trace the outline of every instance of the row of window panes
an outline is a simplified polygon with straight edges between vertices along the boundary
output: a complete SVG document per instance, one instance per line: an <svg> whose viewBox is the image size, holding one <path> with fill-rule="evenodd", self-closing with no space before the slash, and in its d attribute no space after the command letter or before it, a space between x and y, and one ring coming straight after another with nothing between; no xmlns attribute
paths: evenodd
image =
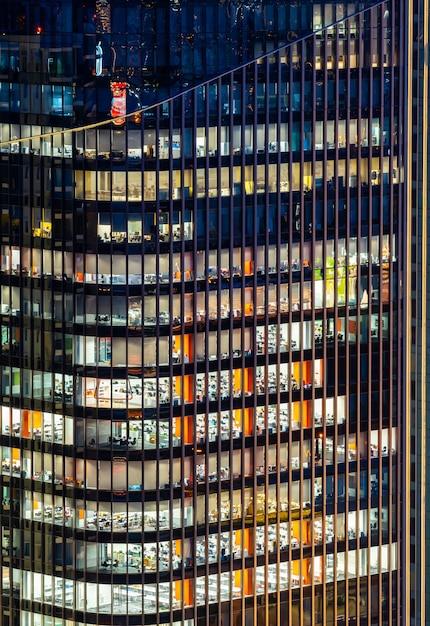
<svg viewBox="0 0 430 626"><path fill-rule="evenodd" d="M224 440L246 436L272 434L278 432L287 432L289 428L297 430L303 427L318 427L344 423L344 397L339 397L336 402L331 398L314 400L314 410L310 400L306 400L301 403L292 403L291 407L292 421L288 419L289 411L288 404L279 404L279 412L275 405L255 408L255 426L252 417L253 409L226 411L220 413L198 414L194 417L173 418L173 422L155 419L120 421L95 420L88 419L76 427L76 440L74 440L71 419L64 418L66 428L63 432L63 417L54 414L54 429L52 429L52 414L35 411L23 411L23 419L19 422L19 410L14 408L11 422L8 408L3 407L2 434L7 436L29 438L69 445L85 445L90 448L102 448L126 451L131 450L162 448L180 445L182 441L186 444L197 442ZM379 452L384 455L396 448L395 440L390 444L384 440L379 450L379 444L371 437L371 456L378 456ZM300 467L302 460L300 454L295 454L293 449L292 456L294 468ZM15 452L11 455L16 462L17 473L21 472L21 463ZM360 450L360 457L365 458L368 452L362 443ZM315 455L321 459L322 453L315 440ZM276 468L276 462L272 459L267 465ZM256 465L264 470L265 462ZM7 463L9 467L11 454L9 453ZM334 416L335 403L338 408ZM327 447L324 454L330 454ZM354 454L353 447L348 453ZM325 403L325 415L322 409ZM308 443L304 449L310 449ZM181 430L185 431L181 437Z"/></svg>
<svg viewBox="0 0 430 626"><path fill-rule="evenodd" d="M265 394L265 384L270 386L269 393L278 390L285 392L324 386L324 363L321 358L311 362L283 364L270 366L267 370L263 367L239 369L204 374L182 376L151 378L130 377L126 379L110 379L86 377L78 378L74 380L73 376L23 369L2 367L2 394L28 397L66 403L74 402L79 405L119 408L154 408L163 404L191 403L196 401L236 398L253 395L255 390L257 394Z"/></svg>
<svg viewBox="0 0 430 626"><path fill-rule="evenodd" d="M53 74L57 76L70 75L74 73L72 69L73 65L73 50L71 46L63 46L50 49L31 40L15 42L9 40L2 43L0 53L0 74L7 74L10 72L34 72L39 75L41 72ZM67 11L68 15L70 19L70 13Z"/></svg>
<svg viewBox="0 0 430 626"><path fill-rule="evenodd" d="M47 616L35 613L31 613L24 611L20 611L21 626L93 626L86 622L84 623L73 620L57 618ZM196 626L197 622L193 619L189 620L174 621L173 623L170 619L168 622L159 622L160 626Z"/></svg>
<svg viewBox="0 0 430 626"><path fill-rule="evenodd" d="M381 266L397 259L396 235L376 235L367 237L320 241L291 244L291 268L289 262L290 246L286 243L280 248L274 245L238 248L218 250L197 251L194 267L192 252L165 254L126 255L88 254L75 256L70 252L4 245L0 246L0 273L37 277L53 275L60 279L70 279L76 282L94 282L109 283L128 282L132 284L148 284L205 279L213 283L215 279L232 279L236 277L283 273L289 271L293 272L340 268L348 268L349 276L358 265ZM116 242L130 240L131 234L142 237L142 217L137 215L126 225L125 215L113 214L113 224L126 230L113 233L110 223L111 215L103 216L110 224L99 224L98 231L106 230L100 237L104 242L112 241L114 234ZM169 225L169 215L163 212L159 218L159 230ZM172 229L181 222L180 213L174 212ZM48 228L51 232L52 223L41 220L38 229ZM148 216L152 226L156 225L155 213ZM112 274L112 268L119 269L118 273ZM36 209L32 219L37 218ZM319 273L315 272L315 277L319 278Z"/></svg>
<svg viewBox="0 0 430 626"><path fill-rule="evenodd" d="M73 90L71 86L31 84L25 83L20 84L11 82L0 82L0 110L10 112L16 112L51 115L68 116L72 116L73 110ZM11 152L18 151L13 149L14 144L11 144Z"/></svg>
<svg viewBox="0 0 430 626"><path fill-rule="evenodd" d="M24 611L20 611L21 626L92 626L88 623L77 622L76 620L63 619L51 617L35 613L31 613ZM163 622L159 622L160 626L196 626L197 622L192 619L190 620L184 620L172 622L173 621Z"/></svg>
<svg viewBox="0 0 430 626"><path fill-rule="evenodd" d="M397 156L383 157L383 160L376 156L370 161L366 158L361 159L359 172L357 168L357 161L353 160L347 165L345 160L339 160L335 166L335 161L316 162L314 171L311 162L291 164L291 180L289 174L289 163L252 166L252 165L228 167L206 169L162 171L158 172L145 171L142 176L141 172L89 171L74 171L75 199L118 201L154 201L158 199L177 199L195 196L199 198L236 195L272 192L280 192L322 189L330 183L334 186L354 188L360 185L376 185L400 182L400 172L397 167Z"/></svg>
<svg viewBox="0 0 430 626"><path fill-rule="evenodd" d="M283 482L267 487L267 505L264 487L257 487L254 507L253 488L247 488L243 491L234 489L230 497L227 490L214 493L209 496L197 495L193 510L191 497L184 497L182 518L180 500L175 500L171 508L169 502L161 500L157 503L145 503L143 512L140 503L115 504L111 513L108 514L105 503L100 505L78 502L79 516L75 517L74 506L75 500L46 494L42 496L38 493L28 493L22 505L24 518L47 523L108 531L124 531L126 523L130 530L138 531L154 531L193 525L194 513L198 524L223 522L231 519L236 520L244 519L247 526L264 526L266 513L273 523L310 518L312 502L314 504L316 519L320 519L320 512L325 501L333 506L336 479L329 475L324 482L322 478L314 479L313 489L311 480L289 483ZM378 468L372 468L370 486L368 484L368 476L365 469L358 474L350 471L347 483L345 475L339 474L337 478L338 502L344 502L346 493L346 484L348 484L348 499L355 503L358 497L362 500L371 496L373 501L382 495L384 504L388 504L389 476L388 463L385 463L380 473ZM3 487L2 504L6 513L11 510L16 516L16 508L20 508L18 502L11 502L9 487ZM106 489L106 476L99 489ZM19 545L15 542L15 548L19 550ZM171 509L172 517L168 516ZM108 472L109 468L102 468Z"/></svg>
<svg viewBox="0 0 430 626"><path fill-rule="evenodd" d="M193 526L195 517L197 524L224 522L231 519L240 520L244 513L247 526L256 524L255 544L247 540L247 548L250 554L255 549L257 555L262 548L261 539L264 534L266 509L270 519L276 523L272 531L287 525L288 520L310 519L311 515L311 497L315 507L314 531L308 525L305 533L293 525L293 535L297 540L308 544L312 541L317 544L322 542L324 533L326 542L333 541L333 527L329 528L329 517L325 518L325 531L319 516L324 500L333 506L334 477L327 477L324 496L322 478L316 478L312 489L308 479L302 485L298 482L278 484L278 488L269 486L267 508L265 503L264 488L259 488L256 493L257 506L254 512L253 489L246 488L244 493L235 489L230 497L226 491L208 497L198 495L193 508L193 498L185 497L181 506L181 500L161 500L157 502L145 502L143 509L140 502L114 503L111 510L104 502L100 504L34 492L25 492L20 514L24 518L46 523L109 532L123 532L129 530L134 532L179 529L185 526ZM357 473L348 474L348 495L351 501L356 501L358 495L362 499L372 495L372 501L382 493L384 504L388 503L389 474L387 469L382 470L382 481L379 483L379 469L373 469L371 475L371 487L367 483L368 476L365 471L360 473L360 489L357 488ZM350 514L348 520L348 538L353 539L367 534L367 513L360 512L359 536L354 521L355 512ZM379 528L384 532L389 531L386 513L382 512L379 520L377 510L373 509L368 523L372 533ZM3 486L2 505L5 514L20 508L19 503L11 500L10 488ZM345 501L345 475L338 475L339 501ZM344 515L338 514L335 532L338 538L344 535ZM16 551L21 547L19 531L14 531L12 545ZM277 489L280 502L279 512L277 502ZM287 500L291 493L291 503ZM78 516L75 507L80 511Z"/></svg>
<svg viewBox="0 0 430 626"><path fill-rule="evenodd" d="M167 541L156 543L97 543L77 541L75 547L75 568L89 572L137 573L156 571L169 571L185 567L215 563L254 555L258 556L266 553L286 550L325 543L367 537L370 529L370 536L376 536L381 529L387 541L389 536L388 509L384 507L380 510L374 507L368 514L368 510L328 516L324 519L284 522L238 531L207 534L204 538ZM74 510L68 507L44 505L34 499L31 517L25 510L25 518L63 525L65 518L68 526L74 525ZM19 532L2 527L2 556L19 556L20 550ZM129 514L113 515L113 528L142 530L142 514ZM95 514L85 522L87 528L111 531L112 518L106 514Z"/></svg>
<svg viewBox="0 0 430 626"><path fill-rule="evenodd" d="M367 432L361 435L358 445L355 434L350 434L347 439L342 435L338 435L335 443L333 437L325 437L322 432L312 440L307 440L303 442L281 443L277 446L273 445L256 447L254 451L247 449L243 452L236 450L232 459L229 452L205 454L202 449L195 457L196 466L194 473L190 465L190 457L185 457L183 483L187 484L211 482L221 482L225 480L241 480L242 476L262 476L292 469L308 468L314 465L331 465L335 463L367 458L368 454L373 458L395 454L397 449L396 428L391 433L385 429L379 432L371 431L370 447L368 451ZM26 451L20 453L17 448L2 446L2 475L18 475L46 482L62 480L64 459L66 476L73 474L73 460L67 457L36 452L31 453ZM99 438L106 437L106 447L111 447L110 430L99 427ZM164 475L165 464L169 469L169 461L160 461L160 484L168 478ZM145 488L155 488L157 473L145 480ZM87 432L95 432L96 427L94 419L89 421ZM175 482L181 482L180 477L175 476ZM132 425L140 424L135 421ZM108 427L109 422L103 424Z"/></svg>
<svg viewBox="0 0 430 626"><path fill-rule="evenodd" d="M344 395L336 398L305 400L291 404L285 403L260 407L208 413L197 413L195 417L174 418L173 421L160 419L130 419L126 421L116 420L90 419L75 421L70 417L39 411L22 410L3 406L1 410L1 434L19 438L28 438L68 445L74 445L98 448L104 445L116 449L167 448L171 446L180 445L182 441L186 444L197 442L224 440L245 436L270 434L278 432L286 432L290 429L297 430L303 427L343 424L346 419L346 400Z"/></svg>
<svg viewBox="0 0 430 626"><path fill-rule="evenodd" d="M86 131L84 136L79 132L76 137L76 156L91 160L114 159L113 162L119 164L140 165L142 158L155 158L159 159L180 158L183 152L185 157L202 157L216 155L219 148L221 156L243 152L247 154L267 152L288 152L290 148L288 143L289 127L288 123L250 125L234 125L231 131L229 126L190 129L159 130L158 135L154 129L143 131L143 149L142 146L142 134L139 130L113 131L103 129ZM291 150L331 149L352 146L376 146L392 144L389 132L389 120L384 121L387 127L381 134L380 118L364 119L350 120L349 125L343 120L316 121L313 129L312 122L305 122L303 126L298 122L292 124ZM393 133L392 140L397 143L397 135ZM218 137L221 144L218 149Z"/></svg>
<svg viewBox="0 0 430 626"><path fill-rule="evenodd" d="M153 408L170 404L174 406L192 404L196 401L200 402L237 399L270 393L281 393L307 391L324 388L325 384L334 384L333 372L327 369L327 365L322 358L300 362L283 363L276 365L238 368L206 374L202 373L168 377L164 376L156 377L155 369L144 373L147 377L131 374L126 378L105 378L83 377L34 370L3 366L2 371L1 391L4 396L24 397L53 402L79 405L89 407L129 409ZM383 355L383 361L388 363L389 353L388 348ZM372 373L372 379L377 381L377 371ZM367 356L362 360L363 366L367 363ZM384 378L388 375L385 371Z"/></svg>
<svg viewBox="0 0 430 626"><path fill-rule="evenodd" d="M144 511L139 503L113 504L111 510L103 504L77 502L80 513L76 515L75 500L33 492L25 492L22 517L26 519L47 523L103 532L152 532L160 530L176 529L193 525L193 510L187 497L184 501L183 512L179 501L174 500L171 507L168 501L159 501L158 504L145 502ZM369 516L367 510L350 512L345 518L345 514L329 515L324 519L317 517L313 520L286 522L265 526L258 526L253 530L247 530L246 548L249 554L262 554L268 544L272 546L279 530L279 545L281 550L305 545L330 543L335 540L354 539L367 536L369 528L372 534L380 530L384 533L390 532L387 509L383 507L380 512L377 508L371 509ZM3 555L10 555L20 549L20 532L14 529L11 542L10 531L5 528L4 532L8 534L8 539L2 543ZM198 565L205 562L202 547L205 539L199 539L196 545L195 554L190 551L187 557L184 551L184 565L193 564L186 560L191 559ZM241 531L232 533L221 533L229 541L243 545L243 541L237 541ZM8 494L4 492L2 503L4 512L8 513L11 505ZM223 504L224 513L220 519L225 519L227 505L225 500ZM206 536L212 544L217 534ZM396 517L391 516L394 525ZM219 558L215 552L214 559ZM12 547L12 551L5 549Z"/></svg>
<svg viewBox="0 0 430 626"><path fill-rule="evenodd" d="M228 85L211 84L194 90L193 97L186 101L185 113L186 117L191 117L194 108L199 115L205 115L208 101L210 114L217 115L219 105L222 115L238 114L251 116L254 110L258 113L266 113L266 100L269 111L276 112L279 105L281 112L300 111L302 106L313 106L322 111L335 100L336 85L330 74L324 83L328 87L326 95L322 86L323 81L316 82L315 97L312 90L313 84L309 79L304 82L304 91L302 100L300 89L301 84L298 80L290 86L287 75L282 82L266 82L262 80L255 85L245 84L245 97L243 101L240 86L236 84L231 91ZM71 116L81 94L74 98L72 86L20 83L4 80L0 85L0 110L26 113L65 116ZM307 70L313 66L315 70L352 69L359 67L358 42L352 41L348 47L341 41L323 43L317 39L313 56L307 60L292 46L290 58L294 69L300 70L302 63L306 63ZM360 82L353 76L350 81L348 94L346 90L348 84L345 78L341 79L340 96L340 104L345 106L348 95L351 106L368 107L372 92L373 106L380 107L381 80L379 76L372 78L363 75ZM80 149L78 154L92 159L104 154L103 147L107 142L100 141L98 149L95 153L94 148ZM169 149L169 134L161 131L159 142L160 157L167 158ZM385 76L384 104L389 105L391 101L391 74ZM148 130L144 145L147 156L154 156L154 146L146 141L154 141ZM132 161L142 156L142 150L138 148L128 153ZM384 67L390 66L390 48L384 50ZM163 103L160 107L161 116L165 118L169 117L169 107ZM156 112L152 108L144 115L152 117ZM280 59L286 69L287 56L281 56ZM379 61L377 53L372 55L375 64ZM174 107L180 107L180 99L174 101ZM55 60L51 58L50 68L55 67ZM172 141L172 150L178 144ZM86 145L82 140L78 140L81 145ZM121 145L121 141L116 141L116 145ZM89 140L88 145L96 143ZM106 88L106 97L110 95ZM70 152L63 155L70 157Z"/></svg>
<svg viewBox="0 0 430 626"><path fill-rule="evenodd" d="M3 315L26 316L70 322L93 324L100 323L115 326L128 326L141 327L161 325L177 327L184 325L192 326L194 321L203 323L211 320L247 317L271 316L292 311L319 309L324 307L345 306L367 308L370 304L389 303L391 290L396 288L396 274L391 288L388 264L381 274L372 274L371 282L365 273L359 282L356 275L346 277L345 268L333 270L331 277L325 278L321 275L319 280L308 281L292 284L290 290L288 284L272 285L268 287L225 289L219 292L213 291L209 293L207 310L205 292L168 296L146 296L143 311L141 297L126 298L117 296L76 296L76 307L74 311L72 294L57 292L45 291L37 292L3 285L0 289L0 311Z"/></svg>
<svg viewBox="0 0 430 626"><path fill-rule="evenodd" d="M124 212L120 213L118 208L114 213L98 213L98 224L95 217L87 220L86 241L90 244L144 244L146 254L152 256L157 244L177 243L190 240L196 235L199 254L203 252L206 242L206 227L212 249L220 236L225 249L233 236L236 248L245 236L247 245L257 237L258 244L265 240L267 232L271 243L278 239L278 220L280 219L280 238L283 244L287 243L289 232L293 232L293 241L303 232L306 245L314 233L322 240L323 226L327 222L329 238L334 236L336 213L339 217L339 235L346 232L345 210L351 215L351 233L356 235L359 218L363 222L374 221L373 230L379 232L381 207L383 212L383 220L387 226L392 211L396 212L397 196L390 205L390 196L386 194L381 197L378 185L370 201L367 187L362 188L361 200L353 193L350 198L350 206L347 207L346 193L335 202L334 197L336 181L332 180L327 183L329 201L326 207L323 202L324 186L319 188L317 201L312 204L312 194L306 193L304 204L295 200L292 207L288 202L276 203L276 197L268 204L258 200L265 200L263 195L257 196L257 216L237 202L231 211L228 206L221 206L221 223L219 227L219 208L198 206L196 220L190 211L174 211L170 214L162 209L156 214L151 209L143 214L129 213L128 220ZM52 239L59 231L72 234L72 213L53 212L50 208L31 207L24 206L22 219L17 216L16 207L3 209L4 239L8 238L8 224L15 236L22 230L23 236L38 239ZM32 271L34 276L38 277L37 264L30 268L25 266L28 274ZM372 172L374 181L378 181L378 172ZM47 274L52 273L47 262ZM315 208L315 220L313 223L313 208Z"/></svg>
<svg viewBox="0 0 430 626"><path fill-rule="evenodd" d="M184 98L174 98L169 109L169 102L162 102L158 108L151 108L143 113L144 119L154 117L157 111L164 122L172 112L175 117L180 115L182 103L186 120L190 120L195 111L198 117L204 117L208 111L213 120L219 112L224 116L232 115L251 116L254 112L266 114L266 107L273 113L278 112L278 105L282 112L306 110L314 108L322 110L333 106L336 99L335 90L339 90L339 104L344 107L347 102L352 108L369 107L371 93L374 107L381 106L381 95L386 106L391 102L392 81L396 86L397 76L392 79L391 72L385 73L384 92L381 94L381 70L378 66L379 58L380 36L372 42L372 56L368 55L366 59L360 58L360 42L353 37L348 40L328 38L325 42L321 36L317 36L312 42L314 47L292 43L277 55L272 55L267 58L269 73L261 66L256 82L253 73L254 67L250 64L247 78L238 73L234 76L233 85L228 84L229 78L223 82L219 81L200 86L187 93ZM346 72L341 72L337 85L332 69L351 70L371 63L374 68L373 73L365 72L358 78L355 72L351 75L347 85ZM391 49L385 38L383 54L384 67L392 67L391 56ZM303 64L307 71L301 83L297 75L290 79L290 65L295 70L300 71ZM319 80L315 83L311 80L313 70L325 70L325 80ZM155 136L145 135L145 146L152 146ZM99 87L99 93L108 98L108 89ZM280 62L280 74L278 74L276 64ZM263 65L266 60L262 59L257 65ZM81 138L79 144L85 146L85 142ZM303 85L303 100L300 92ZM94 141L89 145L94 149Z"/></svg>
<svg viewBox="0 0 430 626"><path fill-rule="evenodd" d="M85 138L77 136L76 159L83 158L91 160L112 159L114 164L140 165L142 158L168 159L171 152L172 158L180 158L183 151L185 158L211 156L218 154L218 135L220 139L220 155L262 153L289 152L289 126L285 123L279 125L273 124L244 125L244 139L242 139L242 127L234 125L230 139L230 126L207 128L196 128L195 133L195 141L193 145L192 129L185 130L183 134L179 128L171 132L160 130L157 143L154 129L144 131L143 146L142 150L142 134L139 130L117 131L97 130L86 131ZM388 145L392 142L397 143L397 135L394 129L390 135L388 120L384 121L387 126L381 134L380 118L373 118L371 126L366 118L358 120L351 120L347 130L345 120L317 122L312 132L312 122L305 122L303 127L298 123L292 124L291 150L331 149L352 146L360 147ZM43 127L39 125L21 125L2 123L0 127L0 141L9 143L0 147L0 152L23 153L33 153L49 156L71 158L73 154L72 133L54 134L62 129L51 127ZM1 85L7 86L8 98L10 83L0 83L0 98L2 92ZM30 136L36 138L29 141L16 141ZM52 137L37 138L54 132ZM85 141L85 150L82 146Z"/></svg>
<svg viewBox="0 0 430 626"><path fill-rule="evenodd" d="M253 456L248 449L242 455L238 450L231 459L228 451L206 455L200 454L195 458L184 457L182 468L180 459L154 461L146 460L143 466L141 461L127 460L119 454L111 461L74 459L57 455L26 452L20 453L19 449L2 446L0 452L2 460L1 470L2 476L30 477L35 481L84 486L88 489L115 490L151 490L181 486L190 487L195 484L218 483L222 490L230 489L230 480L235 490L242 488L242 478L262 477L280 472L323 465L330 466L334 464L357 460L357 444L355 435L350 435L347 440L342 434L334 444L334 437L317 437L312 441L306 441L301 447L295 442L290 452L286 443L269 449L265 454L263 447L258 447ZM283 502L280 511L288 511L287 490L291 490L293 501L301 503L309 509L312 498L318 504L318 490L312 495L310 480L302 482L302 495L294 491L300 488L300 483L293 482L289 485L284 481L280 487ZM371 444L370 450L371 458L395 454L396 430L391 437L388 431L384 431L381 443ZM371 495L377 495L380 484L383 490L389 486L378 480L377 470L372 470ZM250 497L244 504L246 515L259 514L260 509L264 512L264 503L254 511ZM357 495L357 486L352 479L357 473L350 472L348 496ZM358 452L361 458L366 458L368 453L367 443L362 436ZM367 497L367 483L360 483L360 497ZM276 513L276 496L268 503L268 510ZM217 517L208 521L218 521ZM241 508L237 517L241 517ZM252 488L247 494L252 494ZM236 494L240 498L240 491Z"/></svg>
<svg viewBox="0 0 430 626"><path fill-rule="evenodd" d="M254 328L216 331L182 336L151 338L134 337L131 342L125 338L102 338L74 335L74 345L73 364L124 367L128 364L149 367L153 366L186 363L234 357L273 354L280 352L307 350L329 345L367 341L369 328L369 316L364 312L360 317L339 318L336 325L334 319L318 319L313 322L295 322L291 324L270 324ZM377 313L370 316L370 330L371 340L387 339L389 335L389 313L383 313L381 318ZM3 354L18 354L19 343L14 344L15 349L11 348L8 327L4 327L2 350ZM104 324L103 315L99 315L96 321L100 324ZM129 326L139 325L137 317L132 324L129 316Z"/></svg>
<svg viewBox="0 0 430 626"><path fill-rule="evenodd" d="M114 585L78 582L48 575L29 572L12 573L14 584L23 599L48 603L60 607L64 606L88 612L115 614L127 613L131 614L154 613L187 606L207 604L252 595L329 581L366 576L370 573L381 573L395 570L397 566L397 543L349 551L347 559L342 552L289 563L287 562L232 572L211 575L181 582L140 585ZM11 585L9 569L4 567L2 581L4 590L9 593Z"/></svg>
<svg viewBox="0 0 430 626"><path fill-rule="evenodd" d="M4 122L0 124L0 142L10 142L0 146L0 152L23 153L35 153L44 156L51 156L71 158L73 153L72 150L72 133L65 131L61 128L57 127L35 125L17 124L8 124ZM19 142L15 140L32 137L31 141L25 141ZM9 89L10 85L6 83L7 88ZM42 135L46 135L42 138L38 138ZM46 111L50 111L49 107Z"/></svg>
<svg viewBox="0 0 430 626"><path fill-rule="evenodd" d="M187 415L183 419L188 421L186 429L188 433L184 438L184 443L191 443L195 434L197 442L207 441L216 441L218 437L222 440L255 434L286 432L289 428L296 430L303 427L343 424L346 419L346 400L344 395L337 398L320 398L292 403L290 408L288 403L227 411L196 414L195 419ZM175 424L170 424L169 420L156 419L130 419L126 421L116 420L112 422L100 418L95 421L90 419L74 424L72 418L47 412L23 410L2 406L1 411L1 434L16 437L33 438L49 442L63 443L67 445L91 445L94 438L97 445L112 438L112 445L120 444L123 439L135 439L148 447L154 447L156 440L159 447L167 447L173 443L168 440L169 432L176 436L174 429Z"/></svg>
<svg viewBox="0 0 430 626"><path fill-rule="evenodd" d="M381 69L378 65L380 37L373 44L372 55L364 59L360 57L360 41L351 38L347 43L343 40L323 40L318 35L313 42L315 46L302 46L293 43L276 56L268 57L269 66L280 62L280 73L274 68L268 73L260 70L257 81L236 74L234 84L211 83L194 89L185 100L185 117L188 122L195 111L198 116L205 116L207 109L213 118L220 112L223 116L236 115L251 117L254 112L265 114L268 108L269 113L277 114L279 108L281 112L309 110L315 109L320 111L334 109L338 94L340 108L348 104L352 108L368 108L372 99L373 107L380 107L382 102L388 106L391 101L391 87L397 83L397 76L392 79L390 70L384 77L386 90L381 94ZM337 84L333 70L353 70L363 65L363 60L366 65L372 62L374 69L373 73L363 72L359 78L351 72L347 83L346 72L340 72ZM391 51L385 38L383 55L384 67L392 68ZM181 100L173 100L173 115L179 115ZM169 113L167 106L163 103L159 110L162 117L167 117ZM324 77L313 74L312 69L325 71ZM290 66L298 72L290 82ZM303 67L307 70L303 79L297 75ZM153 116L156 112L149 110L144 116Z"/></svg>
<svg viewBox="0 0 430 626"><path fill-rule="evenodd" d="M313 361L268 366L267 370L263 367L237 369L193 376L148 378L140 379L131 377L117 380L98 378L82 377L78 382L74 402L88 407L93 406L119 408L142 408L154 408L160 405L172 403L174 405L225 399L247 397L258 394L294 391L323 387L325 383L324 361L320 358ZM41 381L41 377L33 376L33 397L40 397L44 390L35 388ZM57 385L54 392L61 394L62 389Z"/></svg>

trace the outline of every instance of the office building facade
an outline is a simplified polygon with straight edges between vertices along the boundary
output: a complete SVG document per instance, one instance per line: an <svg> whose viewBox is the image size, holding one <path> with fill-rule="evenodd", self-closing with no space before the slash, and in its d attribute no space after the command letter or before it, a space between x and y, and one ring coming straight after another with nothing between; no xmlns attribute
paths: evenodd
<svg viewBox="0 0 430 626"><path fill-rule="evenodd" d="M402 623L402 444L404 433L403 268L404 234L404 18L401 3L293 4L281 1L99 1L25 4L8 8L0 18L1 204L1 399L1 622L6 626L63 626L95 624L254 625L362 623L376 625Z"/></svg>

